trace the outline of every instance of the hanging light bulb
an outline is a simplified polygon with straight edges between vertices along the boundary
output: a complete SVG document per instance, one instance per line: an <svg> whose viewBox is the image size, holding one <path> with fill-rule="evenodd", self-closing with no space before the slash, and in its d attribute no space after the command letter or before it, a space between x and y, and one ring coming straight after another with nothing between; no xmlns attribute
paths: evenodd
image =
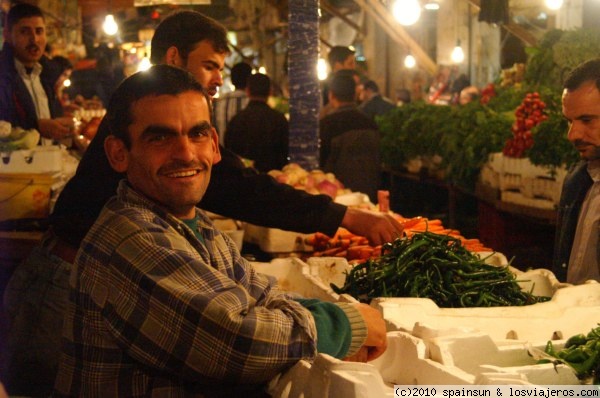
<svg viewBox="0 0 600 398"><path fill-rule="evenodd" d="M327 79L328 73L327 68L327 64L324 58L319 58L317 64L317 73L318 79L322 81L323 80Z"/></svg>
<svg viewBox="0 0 600 398"><path fill-rule="evenodd" d="M114 15L110 14L107 14L104 21L102 26L104 31L107 35L111 36L115 35L118 31L118 26L115 20Z"/></svg>
<svg viewBox="0 0 600 398"><path fill-rule="evenodd" d="M458 39L456 45L451 54L451 58L453 62L458 64L463 62L465 57L463 49L462 50L460 39Z"/></svg>
<svg viewBox="0 0 600 398"><path fill-rule="evenodd" d="M563 4L563 0L546 0L545 3L548 8L552 10L557 10L561 8Z"/></svg>
<svg viewBox="0 0 600 398"><path fill-rule="evenodd" d="M395 18L401 25L408 26L415 24L419 20L421 12L420 4L418 0L396 0L392 6L392 13Z"/></svg>
<svg viewBox="0 0 600 398"><path fill-rule="evenodd" d="M407 54L404 60L404 66L409 69L411 69L415 67L416 65L416 60L412 54L410 53L408 54Z"/></svg>

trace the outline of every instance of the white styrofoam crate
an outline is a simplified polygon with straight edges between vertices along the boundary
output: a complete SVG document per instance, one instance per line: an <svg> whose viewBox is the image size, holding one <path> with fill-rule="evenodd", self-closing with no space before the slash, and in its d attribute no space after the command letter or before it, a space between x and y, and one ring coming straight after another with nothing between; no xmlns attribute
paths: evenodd
<svg viewBox="0 0 600 398"><path fill-rule="evenodd" d="M415 323L422 322L442 328L463 327L468 325L478 331L488 333L495 339L532 340L546 340L567 337L595 327L600 320L600 283L591 281L582 285L561 284L550 270L544 269L521 271L511 267L511 271L516 274L517 280L523 290L530 291L536 295L551 297L549 301L526 306L471 308L440 308L431 299L406 297L398 298L375 298L371 304L381 310L390 330L412 330ZM311 274L318 278L325 287L332 283L342 287L345 279L344 272L351 267L344 258L311 258L307 260ZM486 261L496 265L506 265L506 259L501 253L496 253ZM347 301L351 301L347 295L340 295Z"/></svg>
<svg viewBox="0 0 600 398"><path fill-rule="evenodd" d="M481 169L480 174L480 178L482 182L492 188L499 189L500 185L500 174L487 165L484 165Z"/></svg>
<svg viewBox="0 0 600 398"><path fill-rule="evenodd" d="M305 360L300 361L288 371L271 381L268 390L269 395L275 398L388 398L394 397L393 385L386 384L377 368L369 363L362 363L342 361L325 354L318 354L315 360L311 363Z"/></svg>
<svg viewBox="0 0 600 398"><path fill-rule="evenodd" d="M305 297L313 298L317 298L325 301L334 302L340 301L340 296L333 292L329 285L325 285L321 280L310 273L308 265L304 262L297 258L287 258L275 259L268 263L254 262L252 264L256 271L265 274L272 276L276 279L281 290L288 292L297 293Z"/></svg>
<svg viewBox="0 0 600 398"><path fill-rule="evenodd" d="M384 298L374 300L372 305L381 311L388 327L388 349L381 357L367 364L344 362L320 353L314 362L301 361L288 371L270 383L269 391L272 396L284 398L300 397L392 397L394 384L473 385L511 384L536 385L578 384L572 370L563 365L537 364L535 359L528 356L528 346L542 351L548 340L554 340L555 347L559 348L569 336L589 331L600 321L600 284L593 282L576 286L559 283L550 271L541 269L524 272L513 269L524 289L551 296L551 301L523 307L461 308L439 308L430 299L414 298ZM350 267L344 258L312 258L306 263L296 258L285 258L266 263L252 263L256 270L275 277L283 290L329 301L357 301L346 295L337 295L329 288L329 283L343 284L343 272ZM506 258L498 252L486 261L500 265L506 264Z"/></svg>
<svg viewBox="0 0 600 398"><path fill-rule="evenodd" d="M313 362L302 360L289 370L270 381L268 391L270 395L277 398L310 398L315 397L348 398L394 397L393 385L497 385L502 384L525 385L575 385L580 383L573 371L564 364L537 364L537 360L527 354L531 348L542 350L546 343L542 341L535 344L506 344L492 340L489 335L461 330L438 330L417 325L412 333L399 331L387 333L388 348L384 354L370 363L361 363L341 361L325 354L318 354Z"/></svg>
<svg viewBox="0 0 600 398"><path fill-rule="evenodd" d="M63 159L67 150L57 145L50 145L48 146L39 146L29 150L18 150L8 153L3 153L0 163L0 173L17 173L32 174L60 172L63 167Z"/></svg>
<svg viewBox="0 0 600 398"><path fill-rule="evenodd" d="M519 192L509 191L501 191L500 196L502 201L508 203L512 203L523 206L536 208L543 209L553 210L557 204L553 200L538 198L527 197L523 193Z"/></svg>
<svg viewBox="0 0 600 398"><path fill-rule="evenodd" d="M565 365L537 364L537 360L528 354L530 347L542 351L547 341L541 341L530 344L506 344L502 341L495 341L487 334L455 329L445 331L416 325L414 332L388 332L388 349L381 357L371 362L379 371L385 382L390 384L445 385L503 384L505 380L511 380L511 384L564 385L580 384L573 371Z"/></svg>

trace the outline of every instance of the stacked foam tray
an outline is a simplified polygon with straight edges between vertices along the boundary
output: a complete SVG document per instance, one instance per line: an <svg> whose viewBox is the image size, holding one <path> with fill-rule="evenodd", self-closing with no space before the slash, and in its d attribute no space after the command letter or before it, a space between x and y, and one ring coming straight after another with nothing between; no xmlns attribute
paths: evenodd
<svg viewBox="0 0 600 398"><path fill-rule="evenodd" d="M498 189L500 193L500 199L505 202L531 207L546 209L553 209L558 203L563 182L567 172L565 168L553 169L546 167L535 166L526 158L509 158L500 153L495 153L490 155L488 162L481 168L481 178L482 182L493 188Z"/></svg>
<svg viewBox="0 0 600 398"><path fill-rule="evenodd" d="M382 312L388 328L388 349L383 356L367 364L345 362L320 354L313 363L302 361L271 383L270 390L274 397L393 397L393 384L476 385L511 384L564 385L579 383L572 370L564 365L537 364L537 357L550 339L558 349L572 335L586 333L600 322L600 284L592 282L576 286L559 283L549 270L539 269L526 272L515 270L524 290L533 290L534 294L552 296L550 301L523 307L460 308L439 308L432 300L421 298L379 298L371 303ZM277 279L282 289L333 302L340 301L357 302L347 295L338 295L331 290L330 283L342 286L349 264L342 258L311 258L306 263L296 258L276 259L270 263L253 263L259 272L269 274ZM505 257L498 253L488 260L500 265L505 264Z"/></svg>

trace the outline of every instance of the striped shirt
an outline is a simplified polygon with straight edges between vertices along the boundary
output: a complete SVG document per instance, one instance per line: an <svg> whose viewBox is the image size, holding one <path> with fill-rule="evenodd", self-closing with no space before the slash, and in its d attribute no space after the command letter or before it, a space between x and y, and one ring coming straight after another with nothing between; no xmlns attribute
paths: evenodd
<svg viewBox="0 0 600 398"><path fill-rule="evenodd" d="M115 397L167 396L172 397L197 396L226 396L257 388L301 359L314 358L317 348L317 318L304 306L277 290L272 279L256 272L237 250L233 241L215 229L209 219L198 209L198 228L205 242L200 241L189 227L154 203L137 193L122 180L116 197L109 201L81 245L70 277L70 299L63 330L63 353L55 387L55 396ZM337 309L338 324L329 328L352 336L341 343L340 356L350 355L365 341L366 328L357 311L348 305L321 303Z"/></svg>
<svg viewBox="0 0 600 398"><path fill-rule="evenodd" d="M219 142L223 145L228 122L240 111L245 108L249 101L249 99L246 94L245 90L235 90L235 91L224 94L215 100L215 107L214 105L215 113L216 126L219 136Z"/></svg>

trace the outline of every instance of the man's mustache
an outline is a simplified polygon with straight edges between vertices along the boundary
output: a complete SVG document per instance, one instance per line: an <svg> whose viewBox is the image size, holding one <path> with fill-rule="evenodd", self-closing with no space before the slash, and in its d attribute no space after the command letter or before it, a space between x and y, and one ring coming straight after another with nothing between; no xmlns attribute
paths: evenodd
<svg viewBox="0 0 600 398"><path fill-rule="evenodd" d="M40 50L39 46L38 46L34 44L28 46L25 48L29 51L33 50L37 51L41 51Z"/></svg>

